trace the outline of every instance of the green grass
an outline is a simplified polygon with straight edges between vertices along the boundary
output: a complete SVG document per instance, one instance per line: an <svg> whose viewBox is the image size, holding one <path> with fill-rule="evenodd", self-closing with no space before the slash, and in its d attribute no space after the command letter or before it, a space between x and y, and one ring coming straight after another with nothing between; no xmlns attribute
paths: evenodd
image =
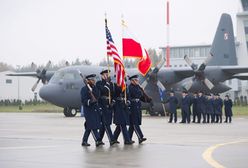
<svg viewBox="0 0 248 168"><path fill-rule="evenodd" d="M48 104L39 104L35 105L24 105L22 106L22 110L19 109L19 106L9 105L11 106L0 106L0 112L62 112L63 110L63 108L55 106L56 105Z"/></svg>
<svg viewBox="0 0 248 168"><path fill-rule="evenodd" d="M19 106L13 106L15 105L7 106L0 106L0 112L62 112L63 110L63 108L59 107L56 106L48 103L49 104L45 104L29 105L24 105L22 106L22 110L19 110ZM234 106L233 108L233 112L234 116L247 115L248 117L248 106ZM179 116L181 112L179 108L178 110L178 114ZM223 114L224 116L224 111Z"/></svg>

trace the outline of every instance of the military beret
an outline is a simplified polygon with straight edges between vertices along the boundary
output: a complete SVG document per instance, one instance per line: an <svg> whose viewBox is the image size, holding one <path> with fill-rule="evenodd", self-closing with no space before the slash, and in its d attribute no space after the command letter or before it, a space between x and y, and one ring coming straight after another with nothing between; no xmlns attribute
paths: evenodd
<svg viewBox="0 0 248 168"><path fill-rule="evenodd" d="M139 76L138 75L134 75L130 77L129 76L129 80L138 79Z"/></svg>
<svg viewBox="0 0 248 168"><path fill-rule="evenodd" d="M107 69L100 72L101 76L102 74L110 72L111 71Z"/></svg>
<svg viewBox="0 0 248 168"><path fill-rule="evenodd" d="M229 95L225 95L225 97L229 98Z"/></svg>
<svg viewBox="0 0 248 168"><path fill-rule="evenodd" d="M89 74L91 75L87 75L86 78L86 79L90 80L95 79L96 75L97 74Z"/></svg>

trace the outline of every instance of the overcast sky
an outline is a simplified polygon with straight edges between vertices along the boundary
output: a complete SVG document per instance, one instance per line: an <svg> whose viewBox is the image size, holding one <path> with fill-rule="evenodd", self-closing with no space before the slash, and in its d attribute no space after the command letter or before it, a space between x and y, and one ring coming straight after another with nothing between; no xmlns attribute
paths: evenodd
<svg viewBox="0 0 248 168"><path fill-rule="evenodd" d="M88 59L95 64L106 57L106 46L104 22L104 13L107 12L108 26L118 49L120 50L122 33L121 24L121 15L123 14L129 28L146 48L158 48L166 45L166 21L165 10L166 0L0 0L0 61L14 66L31 64L32 61L38 64L44 64L50 59L54 64L62 60L73 61L77 58L84 59ZM236 33L236 13L241 10L240 4L240 0L170 0L171 17L170 34L170 41L171 45L186 45L209 44L212 42L221 14L225 12L231 14L233 20L235 35Z"/></svg>

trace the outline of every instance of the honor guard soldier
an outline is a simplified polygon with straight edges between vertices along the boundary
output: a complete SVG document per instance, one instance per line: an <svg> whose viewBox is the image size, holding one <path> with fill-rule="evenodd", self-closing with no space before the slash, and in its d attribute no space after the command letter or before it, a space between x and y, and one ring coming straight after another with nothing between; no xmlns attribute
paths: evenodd
<svg viewBox="0 0 248 168"><path fill-rule="evenodd" d="M206 123L206 110L205 112L206 98L203 96L203 92L201 91L199 91L197 101L197 122L200 123L201 121L201 114L203 117L203 123Z"/></svg>
<svg viewBox="0 0 248 168"><path fill-rule="evenodd" d="M231 123L232 119L232 114L233 116L232 109L232 104L233 106L232 100L228 97L230 96L226 95L224 100L224 104L225 116L226 117L225 122L226 124L227 122Z"/></svg>
<svg viewBox="0 0 248 168"><path fill-rule="evenodd" d="M143 134L140 128L140 126L142 123L142 117L141 104L141 100L147 102L151 102L151 98L146 95L144 91L139 85L138 75L134 75L130 77L129 78L129 79L131 82L128 89L129 89L129 98L131 102L130 109L131 114L130 115L130 120L129 133L131 140L132 138L133 132L134 130L137 136L138 136L139 142L140 143L147 140L148 139L144 138Z"/></svg>
<svg viewBox="0 0 248 168"><path fill-rule="evenodd" d="M84 78L85 85L81 90L81 101L83 105L83 109L85 117L85 122L84 127L85 125L85 131L82 140L82 146L90 146L90 144L88 144L88 138L91 132L96 143L96 146L103 145L105 144L100 140L100 138L99 134L97 130L101 127L100 114L99 108L98 104L99 92L95 85L95 74L91 74L91 75L86 76L85 80ZM81 76L81 71L80 74Z"/></svg>
<svg viewBox="0 0 248 168"><path fill-rule="evenodd" d="M114 138L117 143L118 143L118 139L120 132L122 132L125 146L126 145L130 145L134 143L131 140L127 129L127 125L129 125L129 117L130 113L129 108L130 102L131 101L127 100L127 94L128 94L126 90L122 92L122 88L115 83L114 86L113 91L114 89L114 98L113 98L115 102L113 108L114 106L114 118L113 122L116 126L116 128L114 132Z"/></svg>
<svg viewBox="0 0 248 168"><path fill-rule="evenodd" d="M206 102L206 122L209 123L211 118L211 123L215 122L214 121L214 105L213 101L214 101L211 95L212 94L206 94L207 97Z"/></svg>
<svg viewBox="0 0 248 168"><path fill-rule="evenodd" d="M102 126L99 131L101 140L103 139L105 131L106 131L108 139L109 139L110 145L112 145L116 143L114 140L113 134L110 126L112 123L112 114L113 116L112 103L113 85L113 83L111 82L109 74L111 72L108 70L104 70L100 73L101 75L102 80L98 81L97 80L96 86L100 92L99 105L101 109L101 116Z"/></svg>
<svg viewBox="0 0 248 168"><path fill-rule="evenodd" d="M169 123L172 123L174 117L174 121L176 124L177 120L177 110L178 100L175 95L174 91L170 91L170 96L168 101L165 102L169 102L169 108L170 116Z"/></svg>
<svg viewBox="0 0 248 168"><path fill-rule="evenodd" d="M218 122L222 123L222 114L223 100L221 99L219 94L215 94L214 105L214 111L216 119L215 122L218 123Z"/></svg>
<svg viewBox="0 0 248 168"><path fill-rule="evenodd" d="M193 97L194 98L191 98L192 109L193 113L193 118L192 122L195 123L196 122L197 112L197 92L194 92Z"/></svg>
<svg viewBox="0 0 248 168"><path fill-rule="evenodd" d="M187 91L183 91L182 94L182 102L181 106L182 120L180 123L190 123L190 99L188 95L188 92Z"/></svg>

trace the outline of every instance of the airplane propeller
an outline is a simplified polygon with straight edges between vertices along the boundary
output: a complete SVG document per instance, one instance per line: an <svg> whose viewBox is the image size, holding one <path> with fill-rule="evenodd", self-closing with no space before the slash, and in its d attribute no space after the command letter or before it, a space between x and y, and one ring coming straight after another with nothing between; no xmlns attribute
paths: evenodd
<svg viewBox="0 0 248 168"><path fill-rule="evenodd" d="M50 66L51 65L51 61L49 61L46 65L42 70L42 71L38 69L36 71L38 80L37 81L33 86L31 90L34 92L37 87L38 83L39 85L40 79L44 85L45 84L47 83L46 74L47 70Z"/></svg>
<svg viewBox="0 0 248 168"><path fill-rule="evenodd" d="M191 80L184 85L184 88L187 90L189 90L192 86L195 80L196 81L203 81L204 84L211 90L214 86L212 82L207 78L206 79L204 71L207 65L210 61L212 59L213 55L211 52L210 54L199 67L191 61L191 59L186 55L185 54L184 58L187 63L192 69L193 70L195 75L194 76Z"/></svg>
<svg viewBox="0 0 248 168"><path fill-rule="evenodd" d="M158 87L159 88L163 91L165 91L165 87L164 86L157 78L157 74L161 68L164 64L165 63L165 59L163 56L162 59L156 66L153 70L150 69L149 71L144 78L144 79L141 83L142 88L146 89L144 88L147 86L148 82L148 81L152 81L156 83Z"/></svg>

